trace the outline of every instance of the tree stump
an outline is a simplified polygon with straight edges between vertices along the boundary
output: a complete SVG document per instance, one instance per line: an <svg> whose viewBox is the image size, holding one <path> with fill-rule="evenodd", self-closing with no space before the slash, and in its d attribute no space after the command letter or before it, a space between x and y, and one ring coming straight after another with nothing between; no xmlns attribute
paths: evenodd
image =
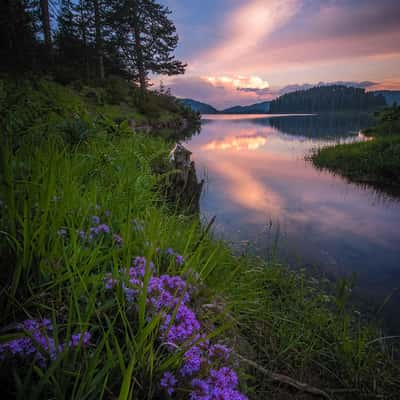
<svg viewBox="0 0 400 400"><path fill-rule="evenodd" d="M168 198L175 203L179 209L189 214L195 214L200 212L200 198L204 181L203 179L198 183L194 160L191 162L191 152L180 143L178 142L174 147L170 153L170 162L173 168L174 172L172 175L168 189Z"/></svg>

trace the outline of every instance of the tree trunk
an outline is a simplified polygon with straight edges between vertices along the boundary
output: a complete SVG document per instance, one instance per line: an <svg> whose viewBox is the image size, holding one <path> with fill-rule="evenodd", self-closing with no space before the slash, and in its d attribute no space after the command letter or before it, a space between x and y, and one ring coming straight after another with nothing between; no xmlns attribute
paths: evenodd
<svg viewBox="0 0 400 400"><path fill-rule="evenodd" d="M146 89L146 74L144 66L142 46L141 39L141 34L139 24L139 17L137 5L137 0L132 0L133 16L133 31L135 39L134 44L135 42L135 52L138 71L139 75L140 89L141 100L143 101L145 97Z"/></svg>
<svg viewBox="0 0 400 400"><path fill-rule="evenodd" d="M104 80L105 75L104 70L104 59L103 54L102 37L101 26L100 13L99 0L94 0L95 23L96 39L96 49L98 60L99 74L100 80Z"/></svg>
<svg viewBox="0 0 400 400"><path fill-rule="evenodd" d="M52 46L51 35L50 19L49 12L49 4L48 0L40 0L41 13L41 17L43 29L45 43L49 56L51 53Z"/></svg>
<svg viewBox="0 0 400 400"><path fill-rule="evenodd" d="M88 45L87 38L86 25L87 21L85 21L85 19L83 7L83 3L84 2L80 1L80 5L81 23L81 33L83 42L84 54L85 65L86 79L88 83L90 80L90 71L88 55Z"/></svg>

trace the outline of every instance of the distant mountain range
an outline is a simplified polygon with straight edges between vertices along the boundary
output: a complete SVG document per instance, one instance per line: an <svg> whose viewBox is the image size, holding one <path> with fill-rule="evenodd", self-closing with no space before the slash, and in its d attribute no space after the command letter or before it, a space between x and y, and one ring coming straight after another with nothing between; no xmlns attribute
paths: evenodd
<svg viewBox="0 0 400 400"><path fill-rule="evenodd" d="M267 101L259 103L253 104L246 106L236 106L225 109L221 111L221 113L228 114L264 114L269 112L270 108L270 101Z"/></svg>
<svg viewBox="0 0 400 400"><path fill-rule="evenodd" d="M270 112L271 101L266 101L245 106L238 105L221 110L219 110L212 106L206 103L201 102L193 99L186 98L184 99L179 99L182 103L196 111L202 114L265 114ZM396 102L400 106L400 91L390 90L379 90L381 91L376 91L368 92L374 94L378 96L381 95L385 98L386 104L390 106ZM302 91L296 91L299 92L304 92Z"/></svg>
<svg viewBox="0 0 400 400"><path fill-rule="evenodd" d="M179 101L188 107L192 108L193 110L202 114L216 114L220 112L212 106L208 104L191 99L186 98L184 99L179 99Z"/></svg>
<svg viewBox="0 0 400 400"><path fill-rule="evenodd" d="M236 106L232 107L222 110L218 110L212 106L208 104L191 99L179 99L179 101L196 111L202 114L264 114L269 112L269 101L253 104L246 106Z"/></svg>

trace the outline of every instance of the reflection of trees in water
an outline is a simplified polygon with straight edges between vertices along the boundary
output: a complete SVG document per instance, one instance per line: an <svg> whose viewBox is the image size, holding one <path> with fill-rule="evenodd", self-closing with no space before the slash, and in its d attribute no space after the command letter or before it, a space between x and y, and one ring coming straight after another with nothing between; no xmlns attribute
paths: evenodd
<svg viewBox="0 0 400 400"><path fill-rule="evenodd" d="M320 114L322 115L310 116L297 116L270 118L268 120L264 120L265 122L269 121L269 125L285 133L293 135L297 135L316 138L343 137L347 136L351 133L356 133L372 124L373 120L372 116L365 114Z"/></svg>

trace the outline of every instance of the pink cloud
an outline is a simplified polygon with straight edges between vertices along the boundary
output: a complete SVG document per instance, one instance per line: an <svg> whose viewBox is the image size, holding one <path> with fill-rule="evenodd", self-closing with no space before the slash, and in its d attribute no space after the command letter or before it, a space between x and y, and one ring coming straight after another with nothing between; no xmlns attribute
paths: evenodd
<svg viewBox="0 0 400 400"><path fill-rule="evenodd" d="M349 63L349 60L377 58L396 55L400 56L400 30L398 22L400 15L400 7L393 1L363 3L356 7L340 3L331 3L318 7L318 3L311 9L307 9L304 0L288 0L270 1L252 0L232 11L231 15L222 23L221 38L216 45L197 55L190 62L193 67L189 70L192 75L215 76L241 74L247 76L257 75L264 79L272 72L282 75L286 73L290 81L295 81L293 74L296 68L308 68L311 81L313 68L323 68L322 63L336 64ZM346 76L331 76L330 80L346 79ZM362 77L362 70L358 71Z"/></svg>
<svg viewBox="0 0 400 400"><path fill-rule="evenodd" d="M196 53L189 62L189 67L186 76L165 79L165 83L177 97L190 97L213 105L218 108L249 104L272 99L285 92L318 84L319 82L354 81L354 85L375 89L398 89L400 64L400 8L396 0L366 1L356 5L352 2L310 2L303 0L247 0L228 11L219 28L214 29L215 39L207 50ZM371 81L365 87L360 81Z"/></svg>
<svg viewBox="0 0 400 400"><path fill-rule="evenodd" d="M259 44L272 32L286 23L296 14L299 4L299 0L270 0L267 2L263 0L253 0L245 2L246 4L234 9L222 26L222 31L221 36L224 38L214 46L201 54L193 60L194 64L193 70L196 71L202 69L209 71L224 71L224 68L229 68L231 62L236 62L239 58L242 63L247 63L247 59L241 57L246 57L248 54L258 50Z"/></svg>

